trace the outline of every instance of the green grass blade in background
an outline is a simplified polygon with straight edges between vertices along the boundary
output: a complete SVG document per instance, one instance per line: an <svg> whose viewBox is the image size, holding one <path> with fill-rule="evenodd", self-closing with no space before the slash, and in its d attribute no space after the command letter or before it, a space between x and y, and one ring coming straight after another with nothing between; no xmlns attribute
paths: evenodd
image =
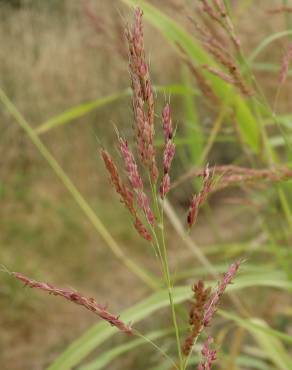
<svg viewBox="0 0 292 370"><path fill-rule="evenodd" d="M97 359L85 365L80 367L79 370L99 370L104 368L117 358L119 356L123 355L136 348L147 343L144 338L141 338L132 340L127 343L116 346L112 349L102 352L97 358ZM174 328L168 329L160 330L146 334L147 339L152 341L166 336L174 332Z"/></svg>
<svg viewBox="0 0 292 370"><path fill-rule="evenodd" d="M52 129L65 124L75 119L79 118L92 111L100 107L104 106L130 94L130 89L127 89L119 93L110 95L103 98L100 98L88 103L81 104L72 108L67 110L59 115L51 118L47 121L42 124L35 130L37 134L42 134Z"/></svg>
<svg viewBox="0 0 292 370"><path fill-rule="evenodd" d="M112 336L118 331L104 322L100 322L91 328L69 346L55 361L47 370L68 370L77 365L83 360L96 348ZM158 291L148 298L126 310L121 315L121 319L126 322L133 322L134 326L139 321L144 319L158 310L169 306L169 300L167 291ZM237 278L234 284L228 287L228 292L236 291L244 288L257 286L268 287L268 288L275 287L286 290L292 291L292 282L287 282L285 274L279 274L278 272L268 271L259 278L257 274L249 274L245 276L242 275ZM174 288L173 292L175 305L190 298L191 290L189 286L179 287ZM292 338L275 330L269 329L271 334L282 339L289 343L292 343ZM236 322L241 325L241 320L245 320L224 312L223 316Z"/></svg>
<svg viewBox="0 0 292 370"><path fill-rule="evenodd" d="M165 37L176 49L179 53L178 44L184 50L186 54L196 65L207 64L211 66L216 66L215 62L199 44L196 40L189 35L184 29L173 20L145 1L127 0L121 0L129 6L139 5L143 9L146 19L154 26L160 30ZM250 110L247 102L236 92L234 88L221 79L209 73L205 74L212 86L217 96L225 102L227 97L230 102L230 106L234 108L239 129L246 143L252 151L259 152L260 144L260 132L257 120L255 118ZM247 127L244 116L248 116L249 118L248 126ZM243 116L242 111L246 113Z"/></svg>
<svg viewBox="0 0 292 370"><path fill-rule="evenodd" d="M272 362L276 365L278 369L286 370L288 369L292 370L292 357L288 353L279 339L274 336L270 334L261 332L258 330L251 329L250 331L256 340L258 344L268 356ZM258 319L252 319L251 322L257 325L266 328L269 326L262 320Z"/></svg>
<svg viewBox="0 0 292 370"><path fill-rule="evenodd" d="M253 62L260 53L269 45L276 40L280 39L280 38L292 35L292 30L287 30L279 32L270 35L263 40L262 41L254 50L248 58L248 60L249 64Z"/></svg>
<svg viewBox="0 0 292 370"><path fill-rule="evenodd" d="M57 358L56 361L46 370L68 370L80 363L86 356L98 346L113 335L117 333L117 330L105 322L101 322L90 329L78 339L73 342L65 351L62 355ZM168 291L159 291L148 298L126 310L121 315L121 319L126 322L133 322L134 324L152 314L152 313L169 305ZM190 297L190 291L189 287L181 287L175 289L174 299L175 303L179 303Z"/></svg>
<svg viewBox="0 0 292 370"><path fill-rule="evenodd" d="M188 147L191 158L192 165L198 164L202 155L204 139L203 132L199 120L199 116L197 111L196 102L193 96L189 94L185 94L183 98L184 111L185 117L185 123L184 127L185 131L185 135L190 141ZM183 67L182 72L182 76L184 85L189 89L191 87L190 82L191 78L189 70Z"/></svg>
<svg viewBox="0 0 292 370"><path fill-rule="evenodd" d="M265 326L259 325L253 322L252 319L244 319L232 313L224 311L220 309L219 308L218 313L219 315L227 319L235 322L240 326L251 332L252 330L270 335L281 340L286 343L291 344L292 344L292 336L271 328L269 326Z"/></svg>
<svg viewBox="0 0 292 370"><path fill-rule="evenodd" d="M58 115L51 118L45 122L39 125L34 131L38 134L42 134L50 130L71 122L97 109L105 106L123 98L131 95L131 89L128 88L118 93L109 95L105 97L97 99L93 101L81 104L73 107ZM190 96L199 94L194 88L178 84L171 84L173 85L159 86L154 86L154 92L159 93L177 95L185 95Z"/></svg>
<svg viewBox="0 0 292 370"><path fill-rule="evenodd" d="M254 336L257 341L259 345L265 353L267 357L271 359L277 367L277 369L288 370L292 370L292 361L291 357L287 352L279 339L283 340L288 343L292 344L292 338L291 336L270 328L266 323L261 320L256 318L248 319L243 319L233 314L225 312L226 311L219 310L218 313L225 318L236 322L240 326L244 328L250 332Z"/></svg>
<svg viewBox="0 0 292 370"><path fill-rule="evenodd" d="M235 107L235 111L236 117L238 122L244 123L244 130L242 129L241 128L240 133L244 141L249 143L252 148L258 148L258 143L259 137L258 132L254 129L256 124L255 119L248 106L242 102L242 98L238 95L234 98L236 102Z"/></svg>

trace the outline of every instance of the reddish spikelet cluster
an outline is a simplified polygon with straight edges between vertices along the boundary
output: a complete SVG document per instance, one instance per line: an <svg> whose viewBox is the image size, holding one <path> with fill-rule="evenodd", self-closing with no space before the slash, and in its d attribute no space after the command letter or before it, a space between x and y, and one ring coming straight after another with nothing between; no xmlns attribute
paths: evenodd
<svg viewBox="0 0 292 370"><path fill-rule="evenodd" d="M235 186L239 184L244 184L246 185L256 183L257 185L258 181L265 181L278 182L287 180L292 178L292 170L286 167L282 167L271 169L255 169L237 166L235 165L224 165L220 166L212 167L209 170L215 175L219 175L221 180L216 183L216 188L214 185L211 189L211 192L217 191L231 186ZM182 176L171 185L175 187L187 180L194 177L203 176L206 169L192 169Z"/></svg>
<svg viewBox="0 0 292 370"><path fill-rule="evenodd" d="M236 86L241 91L243 95L250 96L251 92L242 78L240 70L235 59L229 51L225 42L221 40L216 31L210 27L202 27L196 22L194 22L204 48L214 57L217 62L227 70L227 73L211 66L202 65L202 67L223 80L228 83ZM207 21L206 17L202 16L202 20L206 22L210 20L217 23L236 47L237 51L240 51L240 43L238 39L235 35L233 25L226 9L224 2L220 0L212 0L212 5L210 0L201 0L203 15L207 15Z"/></svg>
<svg viewBox="0 0 292 370"><path fill-rule="evenodd" d="M162 199L166 196L170 189L170 178L169 173L172 161L174 157L175 153L175 145L173 142L173 132L172 123L169 104L167 104L163 110L162 114L163 128L165 143L163 157L163 176L162 181L160 185L160 195Z"/></svg>
<svg viewBox="0 0 292 370"><path fill-rule="evenodd" d="M121 331L129 335L133 334L132 328L120 320L119 317L114 315L107 311L105 306L97 303L93 298L89 298L84 296L80 293L70 289L57 288L51 284L40 282L33 280L18 272L12 273L15 278L23 282L27 286L45 291L56 296L60 296L76 304L80 305L84 307L88 310L98 315L102 319L106 321L111 325L114 326Z"/></svg>
<svg viewBox="0 0 292 370"><path fill-rule="evenodd" d="M194 285L192 289L194 293L195 302L191 308L189 318L189 322L191 326L191 330L189 336L186 338L182 347L182 352L186 357L190 355L191 351L199 336L206 327L209 326L212 319L219 305L220 300L228 284L230 284L235 276L239 268L241 262L238 261L230 265L228 271L224 274L222 279L218 283L217 289L210 295L211 291L210 288L205 289L204 284L201 280ZM211 342L208 340L203 347L202 353L206 361L200 365L205 366L209 365L211 367L202 367L197 369L211 369L212 362L215 360L216 351L207 351Z"/></svg>
<svg viewBox="0 0 292 370"><path fill-rule="evenodd" d="M191 72L195 78L197 82L198 86L207 99L209 99L209 100L217 105L218 103L218 99L213 91L211 86L201 71L197 68L190 62L187 62L188 65Z"/></svg>
<svg viewBox="0 0 292 370"><path fill-rule="evenodd" d="M279 75L279 80L280 84L283 84L286 80L289 68L289 65L292 59L292 43L288 48L288 49L282 60L281 67Z"/></svg>
<svg viewBox="0 0 292 370"><path fill-rule="evenodd" d="M236 48L239 49L240 47L240 41L236 36L234 30L233 24L228 14L227 10L223 1L221 0L212 0L213 6L210 5L208 0L201 0L202 4L203 10L211 19L215 21L227 32Z"/></svg>
<svg viewBox="0 0 292 370"><path fill-rule="evenodd" d="M136 192L137 196L137 200L139 207L143 210L148 222L153 226L155 219L154 215L150 207L150 203L148 198L146 194L144 193L143 188L143 182L141 177L138 171L138 168L134 157L132 153L129 148L127 141L119 137L120 150L123 157L128 176L130 182L134 191Z"/></svg>
<svg viewBox="0 0 292 370"><path fill-rule="evenodd" d="M108 28L104 21L103 17L98 16L95 11L91 8L90 3L88 0L82 0L81 4L82 6L83 11L87 18L89 19L90 23L96 32L98 34L102 34L106 35L108 30Z"/></svg>
<svg viewBox="0 0 292 370"><path fill-rule="evenodd" d="M138 232L145 240L149 241L153 240L150 234L138 216L137 211L134 204L134 195L132 191L123 183L119 175L117 167L108 152L103 149L101 151L101 155L108 171L110 176L111 182L116 191L120 196L121 202L125 204L126 208L128 209L134 220L134 226Z"/></svg>
<svg viewBox="0 0 292 370"><path fill-rule="evenodd" d="M197 369L200 370L211 370L213 364L216 359L216 350L212 350L210 347L213 342L213 339L210 335L207 340L204 342L203 347L201 351L203 358L203 362L202 362L199 364Z"/></svg>
<svg viewBox="0 0 292 370"><path fill-rule="evenodd" d="M211 191L211 190L213 183L213 171L211 174L208 166L207 166L204 171L203 176L203 185L201 190L198 194L194 195L191 201L187 218L187 222L189 227L191 227L196 221L198 213L200 207L205 201L208 195Z"/></svg>
<svg viewBox="0 0 292 370"><path fill-rule="evenodd" d="M205 289L203 280L199 280L192 288L194 293L194 297L195 301L190 310L189 317L189 323L191 327L189 336L186 338L182 347L182 351L185 356L189 355L202 329L202 325L204 316L204 307L209 297L211 290L210 288Z"/></svg>
<svg viewBox="0 0 292 370"><path fill-rule="evenodd" d="M101 151L101 155L108 171L111 179L111 183L112 183L116 191L120 196L121 197L121 201L123 202L130 212L132 215L134 212L134 199L132 191L125 185L123 183L119 175L117 167L109 154L106 150L102 149Z"/></svg>
<svg viewBox="0 0 292 370"><path fill-rule="evenodd" d="M149 72L149 67L145 60L145 56L142 25L142 17L143 13L141 9L136 8L135 13L135 20L132 29L128 28L126 32L126 36L128 41L129 53L129 66L133 95L133 107L136 124L138 152L142 162L149 170L151 175L152 181L155 183L158 177L158 171L156 163L153 139L154 135L154 100L152 87Z"/></svg>
<svg viewBox="0 0 292 370"><path fill-rule="evenodd" d="M143 190L143 182L141 177L138 171L138 168L134 157L129 148L127 141L121 138L119 138L119 147L123 158L130 183L132 186L134 190L139 191Z"/></svg>
<svg viewBox="0 0 292 370"><path fill-rule="evenodd" d="M204 313L203 324L205 327L209 325L218 307L220 299L225 291L227 286L231 283L238 270L241 263L241 261L237 261L230 265L230 266L228 270L224 275L222 279L218 284L218 286L214 293L211 296L207 303L205 304L204 309Z"/></svg>
<svg viewBox="0 0 292 370"><path fill-rule="evenodd" d="M228 83L233 85L235 84L235 80L229 75L225 73L221 70L211 66L207 65L202 65L202 68L206 69L207 71L220 78L224 81Z"/></svg>

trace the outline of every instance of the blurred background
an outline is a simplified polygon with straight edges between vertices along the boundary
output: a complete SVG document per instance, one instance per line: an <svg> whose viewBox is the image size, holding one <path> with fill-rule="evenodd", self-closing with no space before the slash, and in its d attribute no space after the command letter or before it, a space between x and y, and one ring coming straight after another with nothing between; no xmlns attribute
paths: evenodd
<svg viewBox="0 0 292 370"><path fill-rule="evenodd" d="M109 185L108 177L99 156L100 145L107 147L117 159L115 127L131 141L133 120L129 87L127 47L124 32L125 23L132 21L132 10L120 0L0 0L0 86L35 131L127 256L154 273L160 274L151 248L136 235L126 211ZM25 132L2 104L0 108L0 244L0 263L12 271L19 271L35 279L75 288L109 305L112 312L119 312L150 294L151 290L125 267L114 255L98 232ZM254 273L266 266L281 274L291 269L291 197L290 182L285 183L261 182L254 187L238 186L215 193L206 204L190 237L216 266L225 266L239 256L248 257L245 269ZM177 127L177 153L172 170L172 177L177 179L195 166L232 164L256 168L267 168L267 162L262 152L256 155L242 143L231 115L217 118L221 109L206 99L184 59L157 29L145 19L144 23L146 52L150 62L152 82L156 89L156 111L159 124L162 106L170 99L174 123ZM0 296L0 370L43 370L77 337L96 322L96 317L69 303L42 293L24 289L7 274L1 273ZM249 57L262 42L275 33L291 31L267 44L252 61L252 68L267 100L272 106L277 88L280 63L292 38L292 14L285 12L277 14L266 13L271 8L292 7L292 2L277 0L229 0L228 4L234 13L234 20L245 54ZM263 318L276 329L292 335L290 291L253 287L239 293L256 317ZM289 77L276 104L284 129L267 124L267 132L278 157L278 163L288 168L291 158L285 138L292 126L291 105L291 81ZM200 277L200 264L167 221L171 269L175 272L184 270L178 284L194 282L193 271ZM178 23L194 37L195 28L190 18L195 17L199 1L165 0L146 1ZM139 350L126 355L105 368L111 369L148 369L159 361L146 346L142 356ZM179 219L185 225L186 211L196 182L192 180L174 188L169 197ZM158 322L150 318L140 325L142 329L151 330L166 318L157 314ZM262 352L258 357L268 369L280 369ZM223 361L219 369L252 369L261 367L230 365ZM110 348L124 339L117 336L103 347ZM278 189L286 196L286 208L281 206ZM253 344L253 339L246 339L243 344L249 349ZM287 281L291 289L291 274L286 273Z"/></svg>

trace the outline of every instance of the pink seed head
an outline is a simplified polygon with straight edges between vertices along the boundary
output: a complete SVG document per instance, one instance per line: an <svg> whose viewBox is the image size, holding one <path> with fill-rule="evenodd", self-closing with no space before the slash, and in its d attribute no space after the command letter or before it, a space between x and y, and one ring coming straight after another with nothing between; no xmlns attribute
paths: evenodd
<svg viewBox="0 0 292 370"><path fill-rule="evenodd" d="M164 150L163 159L163 165L164 173L168 173L170 169L171 164L175 154L175 144L171 141L169 140L166 145Z"/></svg>
<svg viewBox="0 0 292 370"><path fill-rule="evenodd" d="M143 190L143 184L142 179L138 171L138 168L134 157L132 153L129 148L127 141L121 138L119 138L120 148L121 153L124 160L125 165L130 183L135 190Z"/></svg>
<svg viewBox="0 0 292 370"><path fill-rule="evenodd" d="M163 110L162 114L163 124L164 138L165 136L165 142L172 139L173 134L172 123L170 113L170 106L168 103Z"/></svg>
<svg viewBox="0 0 292 370"><path fill-rule="evenodd" d="M159 188L160 192L161 199L164 199L167 193L169 192L170 188L170 177L168 173L164 174L162 181Z"/></svg>

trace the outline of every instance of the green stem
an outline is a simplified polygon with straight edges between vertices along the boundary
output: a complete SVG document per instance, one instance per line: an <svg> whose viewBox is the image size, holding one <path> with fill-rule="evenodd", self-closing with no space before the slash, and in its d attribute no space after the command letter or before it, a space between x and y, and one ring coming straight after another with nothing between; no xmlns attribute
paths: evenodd
<svg viewBox="0 0 292 370"><path fill-rule="evenodd" d="M152 231L157 244L157 248L159 252L160 257L163 270L163 276L168 292L169 300L171 309L172 319L174 327L176 338L177 348L179 359L179 370L183 370L183 359L181 349L180 338L175 309L175 304L174 306L172 287L169 269L168 262L167 250L165 240L164 229L163 210L162 206L160 211L157 196L157 192L155 186L152 182L149 175L149 181L151 188L152 192L152 196L155 208L158 223L158 227L160 231L160 233L162 248L159 242L158 238L154 229Z"/></svg>
<svg viewBox="0 0 292 370"><path fill-rule="evenodd" d="M167 283L167 286L170 304L171 306L172 318L175 330L177 346L178 353L179 359L179 368L183 370L183 360L181 348L181 344L176 314L175 310L175 306L173 300L172 284L171 281L169 269L168 262L167 250L165 241L164 230L163 211L163 207L162 205L161 212L161 235L163 251L163 256L165 267Z"/></svg>

